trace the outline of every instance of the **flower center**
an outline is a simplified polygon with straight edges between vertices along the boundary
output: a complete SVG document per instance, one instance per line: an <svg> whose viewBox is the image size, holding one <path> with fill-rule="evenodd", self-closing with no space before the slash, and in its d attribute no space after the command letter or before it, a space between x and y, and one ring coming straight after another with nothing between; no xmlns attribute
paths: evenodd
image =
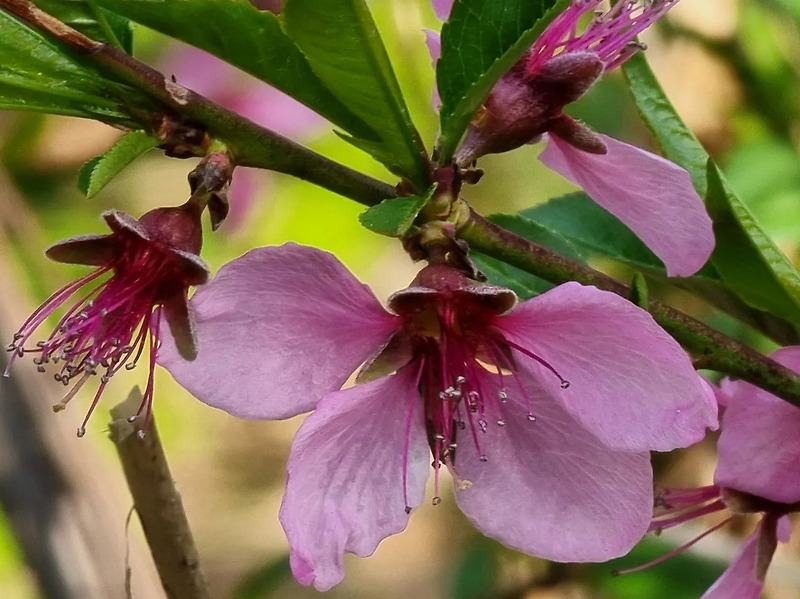
<svg viewBox="0 0 800 599"><path fill-rule="evenodd" d="M54 411L62 411L90 377L100 374L100 383L87 414L78 430L78 436L84 436L87 422L111 377L123 368L130 370L135 368L147 345L150 351L148 383L138 415L145 409L148 417L153 393L153 374L159 341L160 310L153 311L165 297L165 283L171 287L180 281L180 273L168 257L153 247L131 242L112 264L100 268L58 290L33 313L17 332L8 348L13 354L5 372L7 376L14 359L28 353L39 354L33 360L40 372L45 372L49 364L58 365L53 377L65 386L72 386L59 403L53 406ZM86 286L112 270L112 276L78 299L61 318L52 333L33 347L24 347L28 340L45 320Z"/></svg>
<svg viewBox="0 0 800 599"><path fill-rule="evenodd" d="M414 319L411 327L414 352L420 368L419 386L423 400L428 439L432 455L435 480L434 505L439 504L439 473L442 465L446 465L459 486L466 487L472 483L458 474L456 460L459 443L472 443L482 463L487 461L482 438L491 426L505 427L507 415L513 415L507 403L511 394L516 394L516 403L527 406L526 420L532 423L536 421L532 400L521 381L512 352L516 351L537 361L559 379L562 389L570 384L545 360L505 339L502 334L491 326L485 316L465 308L457 301L443 301L435 304Z"/></svg>

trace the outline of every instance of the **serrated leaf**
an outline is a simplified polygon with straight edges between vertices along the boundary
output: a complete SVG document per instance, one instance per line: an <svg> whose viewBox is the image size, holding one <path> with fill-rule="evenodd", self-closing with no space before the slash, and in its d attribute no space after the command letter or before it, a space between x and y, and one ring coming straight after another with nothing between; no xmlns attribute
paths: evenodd
<svg viewBox="0 0 800 599"><path fill-rule="evenodd" d="M425 194L416 196L406 196L388 199L370 208L358 216L359 220L363 226L372 231L386 236L399 237L405 234L411 227L416 217L425 205L432 198L433 188Z"/></svg>
<svg viewBox="0 0 800 599"><path fill-rule="evenodd" d="M121 49L130 54L132 50L132 29L130 21L118 15L97 6L94 0L34 0L34 4L42 10L55 17L93 40L108 43Z"/></svg>
<svg viewBox="0 0 800 599"><path fill-rule="evenodd" d="M286 31L306 57L313 71L335 95L379 135L379 143L362 144L355 140L356 145L368 151L394 173L411 181L421 189L428 187L430 177L424 147L412 122L385 48L364 0L287 0L282 9L282 18Z"/></svg>
<svg viewBox="0 0 800 599"><path fill-rule="evenodd" d="M133 131L120 138L111 149L87 162L82 168L79 174L78 183L79 187L88 198L93 197L135 159L160 144L161 140L142 131Z"/></svg>
<svg viewBox="0 0 800 599"><path fill-rule="evenodd" d="M711 257L711 264L715 267L726 286L750 306L765 311L796 324L800 324L800 275L763 230L743 201L735 194L694 135L682 121L662 90L644 57L640 53L628 61L623 67L633 97L643 120L653 134L667 158L688 170L699 193L706 197L707 206L713 220L717 245Z"/></svg>
<svg viewBox="0 0 800 599"><path fill-rule="evenodd" d="M246 0L97 0L106 8L155 30L206 51L272 85L303 103L357 138L379 140L378 134L334 96L327 87L312 70L301 51L282 29L278 19L272 12L259 10Z"/></svg>
<svg viewBox="0 0 800 599"><path fill-rule="evenodd" d="M495 84L523 55L554 17L569 4L569 0L455 0L449 19L443 26L441 40L441 57L437 65L437 82L442 103L440 108L441 134L439 142L439 164L449 163L474 114L484 101Z"/></svg>
<svg viewBox="0 0 800 599"><path fill-rule="evenodd" d="M23 110L84 117L134 128L140 126L124 107L121 98L144 109L152 105L151 101L129 86L109 79L63 47L28 27L5 12L0 10L0 109Z"/></svg>

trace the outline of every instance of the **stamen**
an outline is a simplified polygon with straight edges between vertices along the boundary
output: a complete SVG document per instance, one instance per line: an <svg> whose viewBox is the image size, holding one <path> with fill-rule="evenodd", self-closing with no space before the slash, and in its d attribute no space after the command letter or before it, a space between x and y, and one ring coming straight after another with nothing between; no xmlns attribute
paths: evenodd
<svg viewBox="0 0 800 599"><path fill-rule="evenodd" d="M504 338L504 342L524 355L532 359L544 367L559 379L561 388L566 389L570 386L570 382L561 376L555 368L542 358L532 352L513 342Z"/></svg>
<svg viewBox="0 0 800 599"><path fill-rule="evenodd" d="M682 545L672 550L661 556L641 565L619 570L612 571L612 575L623 575L642 571L656 565L660 564L692 547L696 543L710 534L721 528L732 520L733 516L729 517Z"/></svg>

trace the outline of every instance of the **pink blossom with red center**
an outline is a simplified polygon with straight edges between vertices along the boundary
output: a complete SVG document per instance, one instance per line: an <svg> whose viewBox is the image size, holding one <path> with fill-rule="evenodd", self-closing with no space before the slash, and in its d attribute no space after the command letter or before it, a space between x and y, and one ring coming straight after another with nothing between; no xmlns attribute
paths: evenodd
<svg viewBox="0 0 800 599"><path fill-rule="evenodd" d="M204 402L240 417L275 419L315 410L300 427L289 458L287 486L280 517L290 543L292 571L301 582L325 591L343 579L343 553L369 556L383 538L404 530L410 513L422 502L433 455L435 501L440 501L440 468L445 465L454 480L457 503L478 529L511 547L546 558L564 561L601 561L626 553L648 528L652 502L652 475L647 452L685 446L702 439L707 427L716 427L716 404L683 351L646 313L618 296L571 282L517 306L512 291L471 281L450 266L428 266L412 285L389 298L391 313L330 254L290 243L281 247L256 249L224 266L212 282L198 290L191 301L200 348L196 361L183 361L166 337L158 359L182 385ZM355 387L340 388L361 366Z"/></svg>
<svg viewBox="0 0 800 599"><path fill-rule="evenodd" d="M695 489L665 489L659 493L651 530L662 530L714 512L726 511L730 516L695 539L660 558L658 563L686 549L738 516L759 513L761 518L753 533L745 540L739 552L718 581L704 594L702 599L758 599L761 595L765 576L778 542L788 542L792 527L786 514L800 511L800 477L797 468L800 463L800 409L749 383L725 380L717 395L723 408L721 433L718 445L719 456L714 485ZM771 358L800 373L800 347L786 347L773 353Z"/></svg>
<svg viewBox="0 0 800 599"><path fill-rule="evenodd" d="M160 326L163 313L182 356L192 360L197 352L187 295L189 286L203 284L208 278L208 269L197 254L201 247L200 207L190 202L178 208L160 208L147 213L139 221L120 211L109 211L102 215L113 233L106 235L88 235L71 238L55 244L46 251L48 258L59 262L97 266L95 270L58 290L29 317L15 335L8 349L12 354L5 372L7 377L14 360L27 354L35 354L34 362L41 373L55 368L55 379L71 389L53 409L60 412L92 376L98 376L100 382L87 414L78 430L78 436L84 436L86 424L111 377L124 368L129 370L135 367L147 348L149 375L138 415L149 417L153 396L154 369L160 343ZM69 306L49 336L31 346L27 342L56 310Z"/></svg>
<svg viewBox="0 0 800 599"><path fill-rule="evenodd" d="M708 259L714 247L712 223L687 171L666 159L596 132L564 112L564 108L584 95L602 74L619 66L641 47L635 36L676 5L677 0L621 0L605 13L598 11L602 0L575 0L550 23L523 58L499 80L472 121L454 159L459 166L467 167L485 154L505 152L545 138L547 145L538 158L548 167L583 189L597 203L620 219L663 261L669 276L689 276L701 268ZM428 33L428 46L438 56L439 43L436 35ZM580 18L593 10L595 15L585 28L581 28ZM437 14L446 13L447 7L439 4Z"/></svg>

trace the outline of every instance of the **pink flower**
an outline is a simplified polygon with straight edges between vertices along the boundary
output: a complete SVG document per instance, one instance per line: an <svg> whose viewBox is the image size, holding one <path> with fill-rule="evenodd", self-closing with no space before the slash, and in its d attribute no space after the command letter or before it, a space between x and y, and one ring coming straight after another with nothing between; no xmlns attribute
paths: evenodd
<svg viewBox="0 0 800 599"><path fill-rule="evenodd" d="M518 550L560 561L601 561L625 553L647 530L652 494L648 449L667 450L697 442L716 421L715 404L682 349L642 310L615 295L572 282L513 308L517 298L510 290L473 282L451 267L436 265L423 269L412 285L389 298L391 313L330 254L289 243L281 247L256 249L223 267L216 278L191 298L201 350L192 364L181 359L166 339L159 360L181 384L204 402L245 418L283 418L316 408L299 429L289 460L287 486L280 517L290 543L292 569L300 581L325 591L343 579L343 553L370 556L382 539L405 528L410 512L421 503L433 455L435 503L439 502L439 472L445 465L454 479L458 504L479 530ZM339 389L361 365L356 386Z"/></svg>
<svg viewBox="0 0 800 599"><path fill-rule="evenodd" d="M760 597L765 575L778 541L787 542L792 531L787 514L800 511L800 474L797 469L800 459L800 410L775 396L748 383L724 381L718 396L724 408L721 433L718 446L719 460L715 475L715 485L696 489L667 489L661 495L651 529L660 530L712 512L727 510L731 516L696 539L665 556L669 557L685 549L739 515L761 513L761 520L721 578L703 595L703 599L756 599ZM800 347L788 347L775 351L772 358L784 365L800 373Z"/></svg>
<svg viewBox="0 0 800 599"><path fill-rule="evenodd" d="M107 211L103 216L113 233L105 235L88 235L71 238L55 244L46 251L47 257L58 262L96 266L95 270L58 290L25 321L8 348L12 353L5 376L16 358L29 353L39 354L33 359L41 373L51 364L56 368L55 379L71 388L53 410L60 411L92 376L100 373L100 382L91 406L78 431L78 436L84 436L86 424L111 377L124 367L130 371L137 363L147 347L150 352L148 381L139 413L149 417L153 395L153 375L160 342L160 320L163 313L181 356L190 360L196 356L197 350L187 297L188 286L205 283L210 273L198 254L201 246L200 207L190 201L180 207L155 209L136 220L120 211ZM32 335L53 313L70 300L74 301L48 337L31 347L25 347ZM81 291L108 273L109 277L86 292Z"/></svg>
<svg viewBox="0 0 800 599"><path fill-rule="evenodd" d="M619 66L642 46L635 41L635 36L667 12L678 0L621 0L605 14L596 13L588 26L578 35L579 19L599 6L602 0L573 0L570 6L553 20L522 59L498 81L482 107L475 116L454 159L459 166L466 167L485 154L505 152L545 138L548 145L539 157L545 165L584 189L593 200L619 218L662 260L670 276L689 276L701 268L715 246L712 224L686 170L661 157L593 131L564 112L564 107L580 98L602 74ZM429 47L435 50L439 47L429 34Z"/></svg>

